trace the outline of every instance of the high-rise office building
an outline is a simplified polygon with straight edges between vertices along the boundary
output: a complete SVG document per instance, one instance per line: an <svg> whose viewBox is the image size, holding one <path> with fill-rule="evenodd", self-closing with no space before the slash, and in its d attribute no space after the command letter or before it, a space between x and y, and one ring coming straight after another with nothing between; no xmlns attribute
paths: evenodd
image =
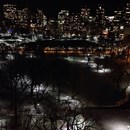
<svg viewBox="0 0 130 130"><path fill-rule="evenodd" d="M17 21L17 25L18 24L22 27L26 28L27 27L29 26L29 12L28 8L23 8L25 9L17 10L18 17Z"/></svg>
<svg viewBox="0 0 130 130"><path fill-rule="evenodd" d="M85 7L81 7L80 17L81 15L80 20L81 18L80 23L80 32L81 36L84 36L82 37L86 36L87 33L89 29L88 29L90 24L88 24L90 19L90 9L86 7L88 6L83 6Z"/></svg>
<svg viewBox="0 0 130 130"><path fill-rule="evenodd" d="M105 10L102 5L98 5L98 9L96 11L96 17L95 21L97 24L98 25L104 26L105 24Z"/></svg>
<svg viewBox="0 0 130 130"><path fill-rule="evenodd" d="M130 26L130 3L127 3L126 7L124 8L123 15L124 22L125 26Z"/></svg>
<svg viewBox="0 0 130 130"><path fill-rule="evenodd" d="M58 21L59 21L63 23L65 20L68 15L69 17L69 11L67 10L61 10L58 14Z"/></svg>
<svg viewBox="0 0 130 130"><path fill-rule="evenodd" d="M125 8L123 9L122 14L122 21L124 28L124 34L127 34L125 35L130 34L130 3L127 3Z"/></svg>
<svg viewBox="0 0 130 130"><path fill-rule="evenodd" d="M70 25L69 26L70 21L69 12L68 10L61 10L58 14L58 25L59 33L60 31L61 35L65 35L63 34L68 30Z"/></svg>
<svg viewBox="0 0 130 130"><path fill-rule="evenodd" d="M17 27L15 25L20 25L22 27L28 27L29 17L28 10L29 12L28 8L18 9L16 5L10 4L5 4L4 6L3 4L3 9L4 17L9 20L13 23L14 23L14 26Z"/></svg>
<svg viewBox="0 0 130 130"><path fill-rule="evenodd" d="M12 4L5 4L4 6L3 4L3 9L4 17L7 19L11 20L13 22L17 20L17 10L16 5Z"/></svg>
<svg viewBox="0 0 130 130"><path fill-rule="evenodd" d="M38 10L34 13L31 13L30 20L30 25L31 29L37 31L37 32L42 30L42 32L47 24L47 18L44 14L42 10L37 9Z"/></svg>
<svg viewBox="0 0 130 130"><path fill-rule="evenodd" d="M36 19L37 27L41 28L45 26L47 23L47 18L44 14L43 11L38 9L36 15Z"/></svg>
<svg viewBox="0 0 130 130"><path fill-rule="evenodd" d="M121 24L123 24L122 21L122 11L114 11L114 15L113 24L113 31L120 31L120 30L123 25Z"/></svg>
<svg viewBox="0 0 130 130"><path fill-rule="evenodd" d="M90 10L91 9L87 8L87 6L83 7L81 7L81 10L80 15L83 20L87 20L89 18L90 14Z"/></svg>

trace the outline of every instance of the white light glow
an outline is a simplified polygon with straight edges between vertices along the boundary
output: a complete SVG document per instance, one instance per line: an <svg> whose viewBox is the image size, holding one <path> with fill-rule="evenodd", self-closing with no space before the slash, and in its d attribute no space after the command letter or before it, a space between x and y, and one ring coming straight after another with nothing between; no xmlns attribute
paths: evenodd
<svg viewBox="0 0 130 130"><path fill-rule="evenodd" d="M94 68L92 69L97 68L97 64L95 63L89 63L89 65L88 63L89 67Z"/></svg>
<svg viewBox="0 0 130 130"><path fill-rule="evenodd" d="M105 121L104 123L104 127L108 129L109 130L130 130L129 123L127 122L120 121L116 121L112 120L114 121Z"/></svg>
<svg viewBox="0 0 130 130"><path fill-rule="evenodd" d="M130 86L128 86L126 90L129 94L130 92Z"/></svg>
<svg viewBox="0 0 130 130"><path fill-rule="evenodd" d="M101 69L95 70L97 69L92 70L93 72L102 73L110 73L111 71L111 69L103 69L105 68Z"/></svg>
<svg viewBox="0 0 130 130"><path fill-rule="evenodd" d="M68 57L64 59L66 60L73 63L88 63L88 59L86 57L84 58L72 57Z"/></svg>
<svg viewBox="0 0 130 130"><path fill-rule="evenodd" d="M88 63L88 61L86 60L78 60L78 62L83 63Z"/></svg>
<svg viewBox="0 0 130 130"><path fill-rule="evenodd" d="M6 59L9 60L14 60L15 59L14 55L10 54L8 54L7 56L6 54Z"/></svg>

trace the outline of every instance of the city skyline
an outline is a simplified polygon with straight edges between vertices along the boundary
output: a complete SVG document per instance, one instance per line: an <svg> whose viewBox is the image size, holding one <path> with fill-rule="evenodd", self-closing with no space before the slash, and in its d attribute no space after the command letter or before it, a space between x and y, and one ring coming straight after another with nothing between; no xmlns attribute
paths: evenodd
<svg viewBox="0 0 130 130"><path fill-rule="evenodd" d="M19 8L19 6L15 4L3 4L3 12L4 18L3 16L3 21L1 21L1 31L7 31L8 29L12 29L19 32L21 29L25 29L29 31L38 32L44 32L44 36L52 38L52 37L56 38L67 37L69 38L74 37L82 37L82 38L92 34L94 35L98 35L102 34L106 36L108 39L108 33L114 33L114 39L118 38L119 40L127 31L127 34L129 34L130 28L130 18L129 20L130 14L130 3L127 3L122 10L113 12L113 17L110 17L106 16L106 11L103 6L99 5L97 9L95 9L95 16L92 16L90 10L92 10L87 7L89 6L83 6L78 13L75 13L75 11L72 15L69 10L62 10L57 13L57 18L55 19L51 18L51 19L47 17L44 11L39 9L35 12L36 11L31 11L29 7L28 6L24 6L24 8Z"/></svg>
<svg viewBox="0 0 130 130"><path fill-rule="evenodd" d="M65 9L69 10L71 12L79 12L81 7L81 6L85 6L85 5L89 8L91 9L91 15L95 15L96 10L98 6L98 4L103 4L106 12L106 15L110 15L109 16L113 15L115 10L122 10L124 6L125 6L127 2L130 2L127 0L123 1L119 0L112 1L106 0L102 1L96 0L90 0L84 1L86 0L76 1L71 1L71 2L68 0L63 0L62 2L58 2L58 0L53 1L51 0L44 0L44 2L41 0L33 1L35 0L22 0L18 1L14 0L2 0L1 2L1 6L3 4L10 3L17 4L19 6L29 6L29 8L33 9L31 10L38 8L43 9L44 12L46 16L50 18L52 17L56 18L59 11Z"/></svg>

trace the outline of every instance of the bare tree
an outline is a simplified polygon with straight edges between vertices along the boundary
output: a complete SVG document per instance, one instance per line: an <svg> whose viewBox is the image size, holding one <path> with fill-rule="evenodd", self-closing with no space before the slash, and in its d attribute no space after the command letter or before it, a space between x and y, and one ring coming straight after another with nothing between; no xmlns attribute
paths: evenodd
<svg viewBox="0 0 130 130"><path fill-rule="evenodd" d="M26 99L27 95L27 90L28 90L30 86L29 84L30 84L27 79L27 76L18 74L14 71L14 66L11 66L11 68L6 68L2 70L1 81L0 79L1 85L2 83L1 89L3 89L4 93L10 102L11 104L11 106L8 106L12 108L11 110L13 113L13 124L12 124L15 130L16 129L17 129L19 123L18 121L19 113L19 109L20 107Z"/></svg>

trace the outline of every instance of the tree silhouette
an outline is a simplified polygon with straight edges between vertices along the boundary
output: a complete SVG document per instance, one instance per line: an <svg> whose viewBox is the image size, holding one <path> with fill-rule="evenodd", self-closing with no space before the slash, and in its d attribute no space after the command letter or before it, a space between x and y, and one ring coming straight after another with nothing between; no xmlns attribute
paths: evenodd
<svg viewBox="0 0 130 130"><path fill-rule="evenodd" d="M14 129L17 129L19 123L18 122L19 113L19 109L23 102L25 101L26 97L27 93L26 95L28 88L29 90L30 85L28 84L30 84L27 79L27 77L16 73L15 71L15 67L14 64L9 66L8 67L8 68L3 69L1 75L1 80L0 80L2 87L1 85L1 89L3 89L5 96L7 96L10 101L11 105L10 107L12 107L14 121L12 125L13 125Z"/></svg>

